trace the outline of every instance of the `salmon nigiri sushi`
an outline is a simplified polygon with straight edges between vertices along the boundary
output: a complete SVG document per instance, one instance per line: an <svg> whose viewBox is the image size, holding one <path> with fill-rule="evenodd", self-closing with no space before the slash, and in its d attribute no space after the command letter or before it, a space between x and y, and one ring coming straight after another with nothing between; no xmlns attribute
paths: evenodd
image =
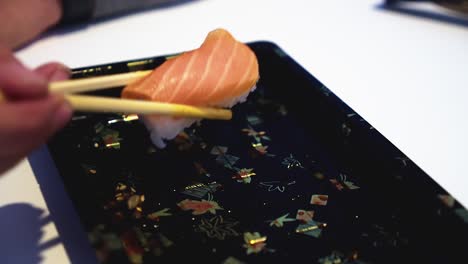
<svg viewBox="0 0 468 264"><path fill-rule="evenodd" d="M244 102L250 92L254 90L255 85L259 78L259 68L257 59L253 51L246 45L238 41L227 31L223 29L218 29L209 33L202 45L198 48L184 53L167 61L157 68L149 75L125 87L122 92L122 98L151 100L161 102L185 104L195 106L226 107L230 108L238 103ZM193 124L198 119L186 118L177 118L157 116L144 116L143 120L151 135L151 139L156 146L161 148L165 147L165 141L175 138L179 132Z"/></svg>

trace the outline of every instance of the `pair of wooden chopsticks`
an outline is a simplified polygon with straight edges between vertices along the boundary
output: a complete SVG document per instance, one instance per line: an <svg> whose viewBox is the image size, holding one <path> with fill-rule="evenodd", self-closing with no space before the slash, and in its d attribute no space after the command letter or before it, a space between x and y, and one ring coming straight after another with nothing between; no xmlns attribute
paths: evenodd
<svg viewBox="0 0 468 264"><path fill-rule="evenodd" d="M231 110L204 107L200 107L178 104L164 103L148 101L126 99L110 98L95 96L75 95L74 93L99 90L122 86L148 75L152 71L140 71L127 73L71 80L49 83L49 89L51 93L63 93L74 110L92 112L113 112L131 114L149 114L170 116L212 119L229 120L233 117ZM0 90L0 102L4 99Z"/></svg>

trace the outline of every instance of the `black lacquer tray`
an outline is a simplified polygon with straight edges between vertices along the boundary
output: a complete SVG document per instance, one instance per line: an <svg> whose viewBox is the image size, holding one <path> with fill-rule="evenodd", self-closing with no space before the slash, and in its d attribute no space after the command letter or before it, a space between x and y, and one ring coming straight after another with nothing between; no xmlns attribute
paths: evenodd
<svg viewBox="0 0 468 264"><path fill-rule="evenodd" d="M468 212L427 175L369 124L273 43L257 42L249 44L259 59L261 79L246 103L233 107L233 121L203 121L188 128L162 150L154 147L144 126L133 115L76 113L71 123L48 144L48 148L76 210L100 261L104 263L181 263L187 259L196 263L280 263L286 261L312 263L463 263L468 255ZM164 62L166 56L77 69L72 77L78 78L154 68ZM120 88L98 93L109 96L118 96Z"/></svg>

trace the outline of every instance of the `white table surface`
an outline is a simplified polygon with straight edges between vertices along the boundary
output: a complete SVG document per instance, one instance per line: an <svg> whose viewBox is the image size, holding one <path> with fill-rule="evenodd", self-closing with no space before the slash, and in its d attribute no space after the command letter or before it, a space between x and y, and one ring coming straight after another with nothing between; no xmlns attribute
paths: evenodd
<svg viewBox="0 0 468 264"><path fill-rule="evenodd" d="M50 34L18 52L18 56L31 67L53 60L75 67L167 54L195 48L201 43L207 32L220 26L231 31L235 37L243 41L267 40L275 42L370 123L464 205L468 205L468 175L465 167L468 162L468 138L468 24L429 19L381 9L377 0L346 1L338 0L314 1L238 0L234 1L200 0L176 6L148 11ZM0 178L0 215L13 217L10 222L19 224L16 228L35 228L39 220L8 213L8 207L24 203L26 207L41 209L45 218L51 209L43 197L51 194L64 204L62 219L77 217L69 204L59 179L52 176L41 191L29 164L26 160ZM90 258L83 232L77 221L72 219L66 227L67 232L58 232L54 221L38 225L42 232L34 238L16 237L21 245L30 238L41 242L60 241L34 253L37 262L49 263L88 262ZM74 240L66 252L62 240ZM424 9L431 11L437 9L425 4Z"/></svg>

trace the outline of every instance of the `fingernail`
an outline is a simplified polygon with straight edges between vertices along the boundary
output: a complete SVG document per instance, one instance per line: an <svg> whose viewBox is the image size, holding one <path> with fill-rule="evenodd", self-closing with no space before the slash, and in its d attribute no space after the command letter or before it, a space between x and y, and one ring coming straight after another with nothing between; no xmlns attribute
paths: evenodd
<svg viewBox="0 0 468 264"><path fill-rule="evenodd" d="M65 80L69 78L71 74L71 72L69 69L69 68L62 64L59 64L59 66L52 74L50 78L51 81L56 81Z"/></svg>

